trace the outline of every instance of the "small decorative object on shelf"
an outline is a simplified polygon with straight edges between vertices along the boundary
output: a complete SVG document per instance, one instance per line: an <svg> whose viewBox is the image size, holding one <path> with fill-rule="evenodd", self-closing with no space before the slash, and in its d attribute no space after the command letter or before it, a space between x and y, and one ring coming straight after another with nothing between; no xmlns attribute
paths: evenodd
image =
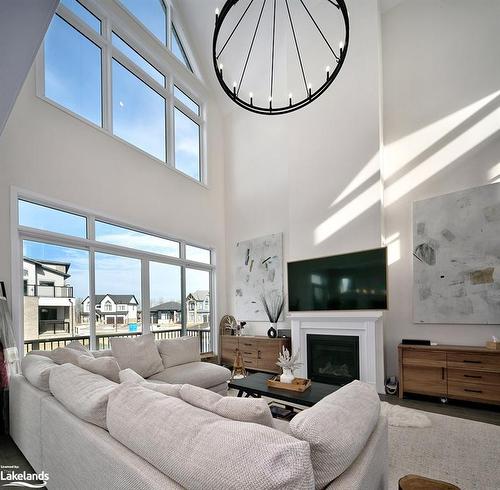
<svg viewBox="0 0 500 490"><path fill-rule="evenodd" d="M500 341L495 337L497 336L492 336L491 340L487 341L486 344L486 348L494 350L500 350Z"/></svg>
<svg viewBox="0 0 500 490"><path fill-rule="evenodd" d="M267 316L268 316L271 326L267 333L268 337L273 338L277 338L277 323L283 311L284 305L284 298L281 294L277 293L271 296L270 298L266 298L264 294L261 295L261 300Z"/></svg>
<svg viewBox="0 0 500 490"><path fill-rule="evenodd" d="M290 353L284 346L282 350L278 357L277 365L283 369L283 373L280 377L281 383L290 384L294 381L295 377L293 373L295 369L296 369L302 365L302 363L298 362L299 356L299 351L292 355Z"/></svg>
<svg viewBox="0 0 500 490"><path fill-rule="evenodd" d="M244 364L243 358L240 350L237 350L235 359L233 365L232 375L231 379L240 379L246 377L247 373Z"/></svg>

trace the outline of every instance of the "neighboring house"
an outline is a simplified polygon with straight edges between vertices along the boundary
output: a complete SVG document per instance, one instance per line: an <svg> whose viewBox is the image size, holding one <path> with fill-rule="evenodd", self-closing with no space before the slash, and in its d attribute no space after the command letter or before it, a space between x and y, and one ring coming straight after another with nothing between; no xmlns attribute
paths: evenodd
<svg viewBox="0 0 500 490"><path fill-rule="evenodd" d="M186 299L187 315L187 324L196 324L209 323L210 311L210 294L208 290L198 290L193 293L189 293Z"/></svg>
<svg viewBox="0 0 500 490"><path fill-rule="evenodd" d="M36 339L40 336L57 335L71 332L75 323L74 314L75 310L74 305L73 288L66 282L70 277L69 271L71 263L42 260L37 260L24 256L23 263L24 307L24 336L26 340Z"/></svg>
<svg viewBox="0 0 500 490"><path fill-rule="evenodd" d="M138 302L134 294L129 294L125 295L107 294L102 295L96 295L96 322L99 324L114 325L134 323L138 323ZM82 301L83 309L82 317L84 322L88 323L90 308L90 298L89 296Z"/></svg>
<svg viewBox="0 0 500 490"><path fill-rule="evenodd" d="M181 323L181 302L169 301L168 302L162 303L150 308L150 313L151 325L156 325L174 324Z"/></svg>

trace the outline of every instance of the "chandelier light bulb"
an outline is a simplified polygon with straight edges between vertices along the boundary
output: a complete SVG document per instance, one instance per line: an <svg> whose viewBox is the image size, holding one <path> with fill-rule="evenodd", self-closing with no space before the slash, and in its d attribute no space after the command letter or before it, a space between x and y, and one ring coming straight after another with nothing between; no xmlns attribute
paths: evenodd
<svg viewBox="0 0 500 490"><path fill-rule="evenodd" d="M253 93L251 92L249 93L250 101L250 105L254 106L253 105Z"/></svg>
<svg viewBox="0 0 500 490"><path fill-rule="evenodd" d="M219 66L220 71L224 70L223 69L223 65L222 62Z"/></svg>
<svg viewBox="0 0 500 490"><path fill-rule="evenodd" d="M215 10L215 15L218 16L220 12L219 8L217 7Z"/></svg>
<svg viewBox="0 0 500 490"><path fill-rule="evenodd" d="M344 46L344 41L340 41L339 44L340 51L341 50L343 50Z"/></svg>
<svg viewBox="0 0 500 490"><path fill-rule="evenodd" d="M233 94L236 95L237 86L237 82L235 81L233 81Z"/></svg>
<svg viewBox="0 0 500 490"><path fill-rule="evenodd" d="M292 103L292 94L290 91L289 96L289 104L291 107Z"/></svg>

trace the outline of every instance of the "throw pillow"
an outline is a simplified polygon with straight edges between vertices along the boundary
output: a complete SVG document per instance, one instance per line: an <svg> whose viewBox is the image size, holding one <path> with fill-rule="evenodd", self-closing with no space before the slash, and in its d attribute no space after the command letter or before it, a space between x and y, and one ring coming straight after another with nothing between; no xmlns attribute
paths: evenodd
<svg viewBox="0 0 500 490"><path fill-rule="evenodd" d="M22 373L30 384L41 390L49 392L49 379L50 371L58 365L51 359L45 356L40 356L35 354L31 354L26 356L22 359L21 366Z"/></svg>
<svg viewBox="0 0 500 490"><path fill-rule="evenodd" d="M74 340L64 346L66 347L86 353L88 355L92 355L89 349L85 346L79 341L78 340Z"/></svg>
<svg viewBox="0 0 500 490"><path fill-rule="evenodd" d="M158 349L165 368L193 362L200 361L200 350L198 337L185 336L175 339L167 339L157 342Z"/></svg>
<svg viewBox="0 0 500 490"><path fill-rule="evenodd" d="M82 351L67 347L60 347L51 351L51 359L58 364L64 364L68 363L73 364L77 366L79 365L78 357L85 356L92 357L90 353L88 354Z"/></svg>
<svg viewBox="0 0 500 490"><path fill-rule="evenodd" d="M79 366L84 369L91 372L102 376L119 384L120 380L119 375L120 369L116 360L114 357L101 357L97 358L86 356L80 356L78 360L79 362Z"/></svg>
<svg viewBox="0 0 500 490"><path fill-rule="evenodd" d="M120 383L127 383L139 384L144 387L149 389L155 391L162 393L168 396L172 396L180 398L180 392L182 385L178 384L172 384L160 382L151 382L147 381L141 376L131 369L126 369L119 372L119 377Z"/></svg>
<svg viewBox="0 0 500 490"><path fill-rule="evenodd" d="M71 364L67 364L54 367L50 372L49 380L50 390L54 397L72 413L81 419L106 429L107 428L106 415L109 394L118 386L116 383Z"/></svg>
<svg viewBox="0 0 500 490"><path fill-rule="evenodd" d="M352 465L365 446L368 439L375 428L379 418L380 408L380 402L377 392L371 385L358 381L353 381L323 399L312 407L302 411L291 420L289 427L291 435L310 444L311 452L311 457L317 490L326 487L348 468Z"/></svg>
<svg viewBox="0 0 500 490"><path fill-rule="evenodd" d="M111 350L121 370L128 368L132 369L143 377L147 378L163 370L164 368L162 361L154 340L154 334L147 334L132 338L111 338Z"/></svg>
<svg viewBox="0 0 500 490"><path fill-rule="evenodd" d="M191 385L184 384L181 389L180 394L182 399L189 404L216 414L222 417L238 421L254 423L270 427L274 427L273 418L270 409L267 403L264 399L256 398L240 398L227 396L225 397L206 389Z"/></svg>

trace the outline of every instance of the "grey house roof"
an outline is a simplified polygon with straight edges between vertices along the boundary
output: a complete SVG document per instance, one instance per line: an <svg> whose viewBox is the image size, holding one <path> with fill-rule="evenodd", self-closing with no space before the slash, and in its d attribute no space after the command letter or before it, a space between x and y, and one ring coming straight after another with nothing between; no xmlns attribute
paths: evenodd
<svg viewBox="0 0 500 490"><path fill-rule="evenodd" d="M100 304L106 296L109 296L115 304L138 304L136 297L132 294L125 295L107 294L96 294L95 297L96 304ZM83 304L89 297L88 295L82 302Z"/></svg>
<svg viewBox="0 0 500 490"><path fill-rule="evenodd" d="M181 302L169 301L168 302L162 303L153 307L150 308L150 312L171 311L181 311Z"/></svg>
<svg viewBox="0 0 500 490"><path fill-rule="evenodd" d="M194 292L189 294L187 298L192 297L194 300L199 301L204 301L207 296L209 296L209 291L207 290L197 290Z"/></svg>

